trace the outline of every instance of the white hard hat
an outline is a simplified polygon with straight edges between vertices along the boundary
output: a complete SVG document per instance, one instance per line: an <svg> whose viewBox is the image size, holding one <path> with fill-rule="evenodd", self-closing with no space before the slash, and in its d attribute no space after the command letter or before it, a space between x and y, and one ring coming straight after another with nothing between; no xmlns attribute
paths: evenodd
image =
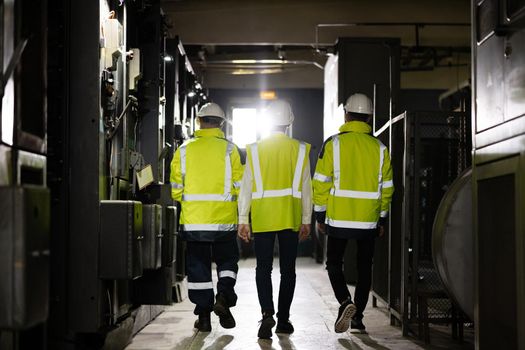
<svg viewBox="0 0 525 350"><path fill-rule="evenodd" d="M225 116L224 112L219 105L215 103L210 102L205 104L198 110L197 117L207 117L205 116L214 117L218 117L225 120Z"/></svg>
<svg viewBox="0 0 525 350"><path fill-rule="evenodd" d="M265 113L268 117L270 122L274 125L289 125L293 123L294 117L291 106L287 101L283 100L273 100L268 106L265 111Z"/></svg>
<svg viewBox="0 0 525 350"><path fill-rule="evenodd" d="M373 106L372 102L366 95L359 93L355 93L348 98L344 107L347 113L351 112L356 113L371 115L373 114Z"/></svg>

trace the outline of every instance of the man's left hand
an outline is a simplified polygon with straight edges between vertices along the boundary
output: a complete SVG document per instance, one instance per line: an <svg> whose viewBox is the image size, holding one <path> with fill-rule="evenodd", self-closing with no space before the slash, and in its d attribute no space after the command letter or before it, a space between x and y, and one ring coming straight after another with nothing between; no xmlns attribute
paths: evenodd
<svg viewBox="0 0 525 350"><path fill-rule="evenodd" d="M250 241L250 232L251 234L250 225L248 224L239 224L238 227L238 235L244 242L249 243Z"/></svg>

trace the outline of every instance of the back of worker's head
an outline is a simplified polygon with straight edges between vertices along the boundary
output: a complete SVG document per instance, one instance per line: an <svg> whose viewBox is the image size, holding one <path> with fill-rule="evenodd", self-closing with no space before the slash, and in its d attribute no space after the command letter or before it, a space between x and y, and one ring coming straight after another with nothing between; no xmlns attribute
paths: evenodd
<svg viewBox="0 0 525 350"><path fill-rule="evenodd" d="M368 122L373 113L373 106L372 102L365 94L359 93L355 93L348 98L345 104L344 108L346 113L345 116L345 121L350 121L355 120L359 121Z"/></svg>
<svg viewBox="0 0 525 350"><path fill-rule="evenodd" d="M283 100L274 100L268 105L264 112L265 115L271 125L273 129L282 129L287 127L293 123L294 119L294 115L292 109L290 105L287 101Z"/></svg>
<svg viewBox="0 0 525 350"><path fill-rule="evenodd" d="M218 104L211 102L203 105L199 110L197 114L199 124L201 128L220 128L223 124L225 120L225 116L224 112Z"/></svg>

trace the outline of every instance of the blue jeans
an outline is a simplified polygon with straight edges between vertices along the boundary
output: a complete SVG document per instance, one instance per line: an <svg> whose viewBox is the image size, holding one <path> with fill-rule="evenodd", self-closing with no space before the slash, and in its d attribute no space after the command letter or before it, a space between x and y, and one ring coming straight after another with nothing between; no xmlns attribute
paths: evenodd
<svg viewBox="0 0 525 350"><path fill-rule="evenodd" d="M262 313L274 314L274 309L271 274L273 265L273 254L276 235L279 242L279 253L280 271L281 275L279 293L277 319L284 321L289 319L290 308L293 298L296 281L295 264L297 255L298 239L298 233L291 230L284 230L275 232L260 232L254 234L255 244L255 251L257 263L256 270L256 282L259 301Z"/></svg>

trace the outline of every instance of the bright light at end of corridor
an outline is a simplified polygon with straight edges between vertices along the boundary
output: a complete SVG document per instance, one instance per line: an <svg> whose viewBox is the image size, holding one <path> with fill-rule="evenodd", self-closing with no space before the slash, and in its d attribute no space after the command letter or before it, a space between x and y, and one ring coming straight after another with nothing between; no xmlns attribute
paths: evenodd
<svg viewBox="0 0 525 350"><path fill-rule="evenodd" d="M257 120L257 129L259 133L261 138L264 138L270 135L271 130L272 126L270 116L265 113L264 110L263 110L258 113Z"/></svg>

